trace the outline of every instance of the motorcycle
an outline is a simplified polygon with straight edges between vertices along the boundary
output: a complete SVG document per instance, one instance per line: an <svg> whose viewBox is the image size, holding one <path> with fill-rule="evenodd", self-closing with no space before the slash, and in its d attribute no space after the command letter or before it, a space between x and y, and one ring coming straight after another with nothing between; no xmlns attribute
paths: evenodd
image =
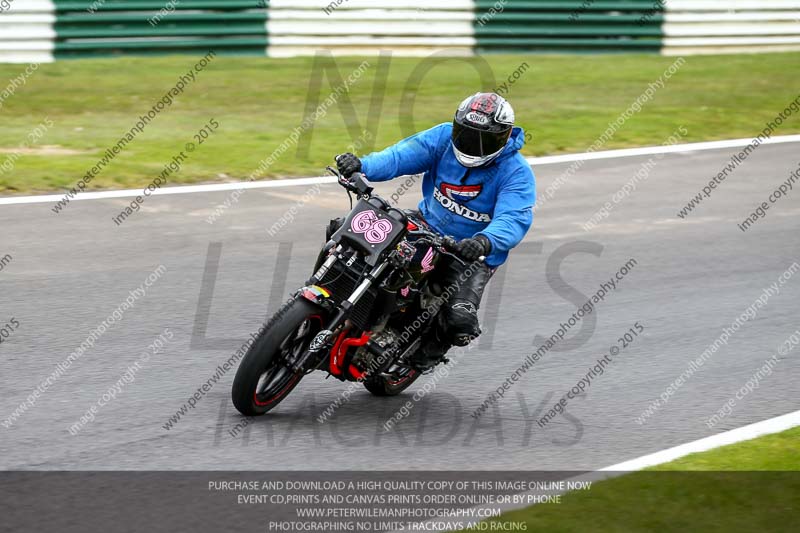
<svg viewBox="0 0 800 533"><path fill-rule="evenodd" d="M314 371L322 371L343 382L360 382L375 396L393 396L401 393L422 375L409 360L422 346L435 324L436 312L447 296L437 276L437 267L445 256L464 263L454 252L457 243L452 237L439 235L418 215L394 207L375 193L362 174L356 173L348 180L332 168L327 167L350 196L351 211L323 248L313 275L263 327L242 359L232 386L232 400L238 411L245 416L263 415L275 407L290 394L304 376ZM353 206L353 193L357 200Z"/></svg>

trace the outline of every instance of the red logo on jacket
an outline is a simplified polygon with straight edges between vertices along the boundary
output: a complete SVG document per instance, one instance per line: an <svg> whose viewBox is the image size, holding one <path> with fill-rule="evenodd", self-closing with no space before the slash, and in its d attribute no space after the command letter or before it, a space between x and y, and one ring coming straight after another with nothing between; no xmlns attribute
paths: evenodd
<svg viewBox="0 0 800 533"><path fill-rule="evenodd" d="M482 190L482 185L465 185L459 186L443 182L440 186L440 192L449 199L462 203L468 202L478 197Z"/></svg>

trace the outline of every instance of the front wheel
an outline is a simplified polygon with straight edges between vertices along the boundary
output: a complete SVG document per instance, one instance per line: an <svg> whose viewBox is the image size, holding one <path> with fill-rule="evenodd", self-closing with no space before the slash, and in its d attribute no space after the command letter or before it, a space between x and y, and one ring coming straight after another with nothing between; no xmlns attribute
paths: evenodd
<svg viewBox="0 0 800 533"><path fill-rule="evenodd" d="M294 389L304 374L294 372L283 364L285 360L301 353L307 349L310 342L319 330L322 319L316 306L310 302L298 296L279 310L255 340L242 360L235 376L232 388L232 401L237 410L245 416L261 416L277 406Z"/></svg>

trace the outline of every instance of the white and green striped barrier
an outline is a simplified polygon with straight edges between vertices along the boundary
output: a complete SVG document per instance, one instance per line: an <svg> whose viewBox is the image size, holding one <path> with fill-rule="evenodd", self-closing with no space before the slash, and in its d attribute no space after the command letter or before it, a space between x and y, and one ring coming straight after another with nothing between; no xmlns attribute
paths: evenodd
<svg viewBox="0 0 800 533"><path fill-rule="evenodd" d="M800 50L800 0L270 0L0 0L0 62L41 62L59 58L130 54L200 53L212 48L218 53L282 56L307 55L323 48L339 54L363 55L389 49L400 55L427 55L435 51L456 55L492 53L605 53L628 52L676 54Z"/></svg>
<svg viewBox="0 0 800 533"><path fill-rule="evenodd" d="M796 0L667 0L662 28L664 52L672 55L696 53L725 53L763 51L781 51L800 50L800 1Z"/></svg>
<svg viewBox="0 0 800 533"><path fill-rule="evenodd" d="M55 21L56 17L53 2L49 0L7 0L5 4L0 0L0 62L16 62L35 63L52 61L54 53L54 47L56 39L55 29Z"/></svg>

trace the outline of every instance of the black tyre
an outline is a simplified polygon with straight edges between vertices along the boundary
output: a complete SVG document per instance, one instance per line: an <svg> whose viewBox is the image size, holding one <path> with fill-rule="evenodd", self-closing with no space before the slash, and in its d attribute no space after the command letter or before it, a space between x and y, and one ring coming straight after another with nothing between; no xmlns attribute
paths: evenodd
<svg viewBox="0 0 800 533"><path fill-rule="evenodd" d="M245 416L260 416L275 408L296 386L304 374L295 373L280 363L287 355L305 350L310 342L320 330L322 318L319 314L319 308L301 297L297 297L279 310L264 330L255 340L243 358L235 376L232 388L232 401L237 410Z"/></svg>
<svg viewBox="0 0 800 533"><path fill-rule="evenodd" d="M402 374L394 378L378 375L365 379L363 383L366 389L374 395L379 396L394 396L400 394L418 379L421 374L417 370L408 369Z"/></svg>

